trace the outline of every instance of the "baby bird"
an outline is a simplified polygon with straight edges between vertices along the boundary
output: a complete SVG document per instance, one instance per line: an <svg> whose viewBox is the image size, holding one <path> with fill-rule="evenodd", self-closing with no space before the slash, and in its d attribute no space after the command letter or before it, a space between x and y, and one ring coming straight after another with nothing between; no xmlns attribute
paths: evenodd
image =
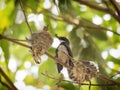
<svg viewBox="0 0 120 90"><path fill-rule="evenodd" d="M53 41L53 39L51 35L48 31L48 27L47 26L42 29L44 30L40 30L39 32L32 33L31 36L31 37L32 38L28 39L30 43L32 48L31 49L32 54L34 59L37 64L41 63L40 62L40 56L44 54L45 54L46 50L47 52L50 47Z"/></svg>

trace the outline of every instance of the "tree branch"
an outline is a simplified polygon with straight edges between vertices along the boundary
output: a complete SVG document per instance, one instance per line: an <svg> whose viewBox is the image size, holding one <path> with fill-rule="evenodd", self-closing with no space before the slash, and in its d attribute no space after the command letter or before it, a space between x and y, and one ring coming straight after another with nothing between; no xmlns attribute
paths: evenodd
<svg viewBox="0 0 120 90"><path fill-rule="evenodd" d="M31 34L32 34L32 30L27 20L27 18L25 12L25 11L22 4L22 0L18 0L20 1L20 5L24 15L25 19L26 22Z"/></svg>
<svg viewBox="0 0 120 90"><path fill-rule="evenodd" d="M85 19L86 21L94 25L96 27L80 24L82 23L77 23L72 20L66 19L67 18L57 16L53 14L48 10L47 10L50 14L51 15L46 15L46 16L51 18L52 19L56 21L56 20L59 21L65 21L65 22L73 25L82 27L90 29L95 29L100 30L109 31L115 34L120 36L120 34L114 31L104 27L97 25L94 24L89 21L90 20ZM79 22L81 22L80 20Z"/></svg>
<svg viewBox="0 0 120 90"><path fill-rule="evenodd" d="M120 34L110 29L103 27L102 27L98 25L96 25L96 27L89 26L83 25L82 26L89 29L95 29L100 30L109 31L115 34L120 36Z"/></svg>
<svg viewBox="0 0 120 90"><path fill-rule="evenodd" d="M74 0L76 1L89 7L100 11L107 12L108 12L108 8L104 8L100 6L97 6L93 4L88 2L89 1L83 0Z"/></svg>
<svg viewBox="0 0 120 90"><path fill-rule="evenodd" d="M116 84L90 84L84 83L80 83L80 85L85 85L98 86L116 86ZM40 73L43 75L47 77L55 80L59 80L59 78L56 78L44 73ZM66 80L62 79L64 80L60 80L63 81L73 83L79 84L73 81ZM118 86L120 86L119 84Z"/></svg>
<svg viewBox="0 0 120 90"><path fill-rule="evenodd" d="M9 89L7 90L12 90L12 88L4 82L2 81L0 81L1 84L7 88Z"/></svg>
<svg viewBox="0 0 120 90"><path fill-rule="evenodd" d="M21 43L14 39L9 38L0 34L0 39L4 39L12 42L20 45L31 49L31 47L22 43Z"/></svg>
<svg viewBox="0 0 120 90"><path fill-rule="evenodd" d="M110 9L101 7L102 6L97 6L88 2L89 1L83 0L75 0L75 1L85 5L93 9L107 13L109 13L111 15L120 23L120 18L116 15L117 14Z"/></svg>
<svg viewBox="0 0 120 90"><path fill-rule="evenodd" d="M11 89L13 90L17 90L17 89L9 78L4 72L1 68L0 66L0 73L6 80L10 85Z"/></svg>
<svg viewBox="0 0 120 90"><path fill-rule="evenodd" d="M120 7L118 3L114 0L110 0L111 4L113 5L117 12L120 18Z"/></svg>

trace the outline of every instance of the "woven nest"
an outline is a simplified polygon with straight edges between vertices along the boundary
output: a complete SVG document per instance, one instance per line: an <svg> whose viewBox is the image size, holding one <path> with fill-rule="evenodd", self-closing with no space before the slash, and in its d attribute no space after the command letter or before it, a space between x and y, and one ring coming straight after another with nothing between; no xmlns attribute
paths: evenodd
<svg viewBox="0 0 120 90"><path fill-rule="evenodd" d="M44 54L46 53L44 52L47 52L51 45L53 41L53 39L51 35L48 31L43 29L44 30L38 31L40 32L33 33L31 34L30 43L32 48L31 49L32 54L34 59L36 63L40 63L40 56Z"/></svg>
<svg viewBox="0 0 120 90"><path fill-rule="evenodd" d="M97 76L98 70L96 66L92 63L83 61L82 62L80 61L75 61L73 62L74 66L69 68L68 69L69 77L74 81L79 84L84 82L85 81L89 81L93 78Z"/></svg>

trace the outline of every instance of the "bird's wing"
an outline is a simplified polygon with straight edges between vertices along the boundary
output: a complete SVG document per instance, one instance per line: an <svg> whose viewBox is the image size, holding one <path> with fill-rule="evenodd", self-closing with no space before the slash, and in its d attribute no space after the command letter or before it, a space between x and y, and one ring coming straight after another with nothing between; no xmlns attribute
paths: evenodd
<svg viewBox="0 0 120 90"><path fill-rule="evenodd" d="M63 66L61 64L57 63L57 68L59 74L63 68Z"/></svg>
<svg viewBox="0 0 120 90"><path fill-rule="evenodd" d="M73 55L71 50L69 46L65 44L64 44L67 50L70 57L69 61L69 65L72 66L73 66L73 62L72 61Z"/></svg>
<svg viewBox="0 0 120 90"><path fill-rule="evenodd" d="M63 68L63 66L61 64L57 63L57 68L59 74ZM58 59L58 51L59 45L58 48L56 50L56 56Z"/></svg>

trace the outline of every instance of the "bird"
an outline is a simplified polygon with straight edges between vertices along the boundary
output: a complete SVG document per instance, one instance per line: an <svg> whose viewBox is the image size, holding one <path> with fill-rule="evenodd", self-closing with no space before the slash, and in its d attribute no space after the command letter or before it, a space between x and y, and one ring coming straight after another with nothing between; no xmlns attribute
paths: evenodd
<svg viewBox="0 0 120 90"><path fill-rule="evenodd" d="M71 79L77 83L79 84L84 82L85 81L89 81L89 83L91 79L97 76L98 71L99 71L97 66L92 62L88 61L73 61L72 64L73 62L73 66L74 67L70 66L67 68L69 75L70 79Z"/></svg>
<svg viewBox="0 0 120 90"><path fill-rule="evenodd" d="M105 81L106 82L110 83L111 84L116 84L114 85L119 86L120 84L120 83L113 80L107 76L104 75L99 72L99 69L96 63L95 65L95 62L89 61L84 61L86 60L80 61L74 61L76 60L72 61L73 65L74 66L71 66L67 67L69 78L76 83L80 85L82 85L80 84L86 81L90 82L89 83L89 90L90 90L91 80L93 78L98 78Z"/></svg>
<svg viewBox="0 0 120 90"><path fill-rule="evenodd" d="M28 39L27 39L31 46L31 50L32 54L33 57L35 62L38 64L39 64L41 60L40 61L40 56L44 54L45 54L45 51L46 53L52 44L53 40L52 36L48 31L48 27L46 26L43 28L44 29L37 32L32 33L30 38Z"/></svg>
<svg viewBox="0 0 120 90"><path fill-rule="evenodd" d="M69 41L66 37L61 37L56 35L57 38L59 39L60 43L56 50L56 57L58 58L63 65L62 66L60 63L57 63L57 69L59 74L63 68L63 66L64 64L65 67L72 66L73 66L72 59L71 59L73 56L72 52L69 46L70 42Z"/></svg>

